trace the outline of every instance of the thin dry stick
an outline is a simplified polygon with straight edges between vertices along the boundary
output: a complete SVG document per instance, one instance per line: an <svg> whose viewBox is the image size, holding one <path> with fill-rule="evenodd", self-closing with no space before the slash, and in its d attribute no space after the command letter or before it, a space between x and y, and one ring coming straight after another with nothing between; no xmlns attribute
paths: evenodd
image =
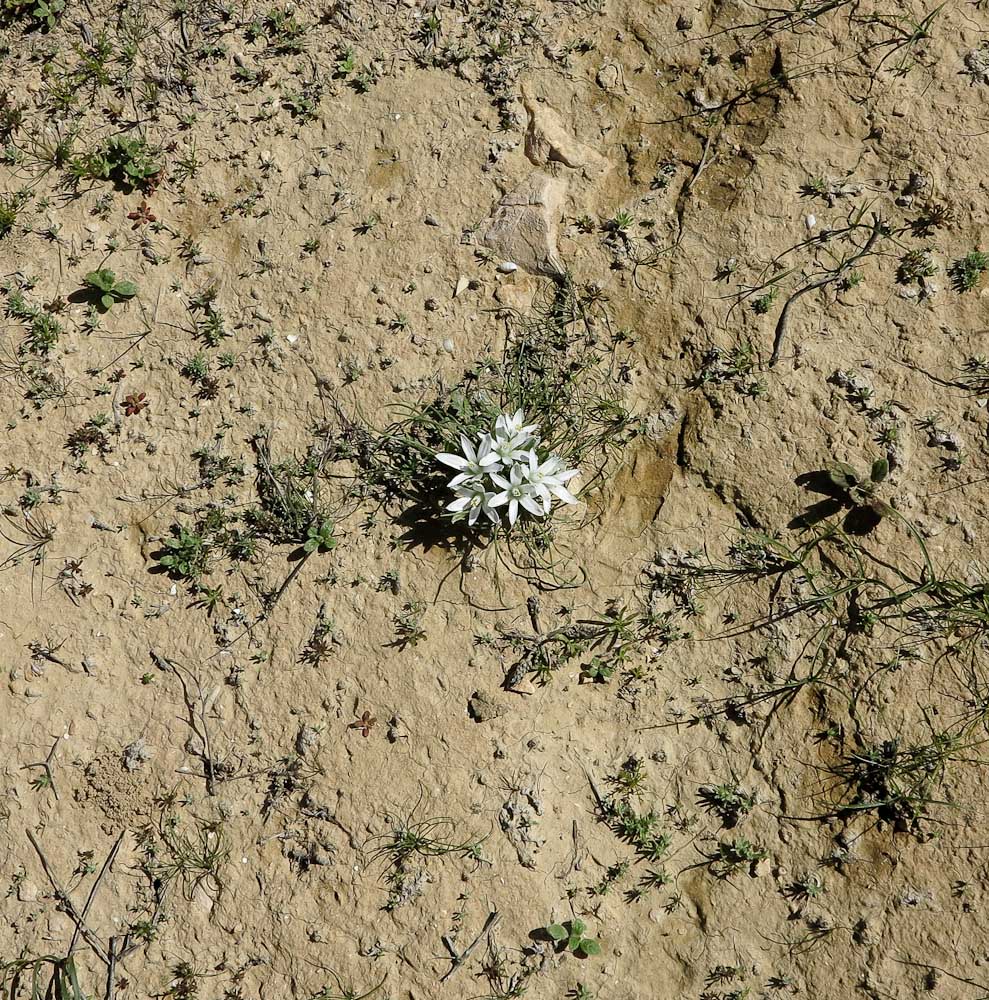
<svg viewBox="0 0 989 1000"><path fill-rule="evenodd" d="M836 268L821 278L799 289L791 295L783 307L776 326L772 353L768 363L771 367L778 361L785 336L789 312L793 304L805 294L828 285L843 276L852 265L869 254L881 231L881 218L875 214L870 236L862 250L847 259Z"/></svg>
<svg viewBox="0 0 989 1000"><path fill-rule="evenodd" d="M30 829L26 829L26 835L37 854L47 877L60 901L75 924L78 930L97 956L105 965L109 965L109 958L105 950L95 934L86 927L83 919L77 911L68 894L61 885L52 868L39 842Z"/></svg>
<svg viewBox="0 0 989 1000"><path fill-rule="evenodd" d="M473 941L461 952L457 952L448 936L444 935L441 939L451 955L451 967L441 978L440 982L444 982L466 961L477 945L488 933L499 920L500 915L497 910L492 910L488 915L482 929Z"/></svg>
<svg viewBox="0 0 989 1000"><path fill-rule="evenodd" d="M125 832L121 832L107 856L101 869L92 885L82 910L80 920L85 922L99 886L102 880L112 865L121 846ZM72 955L75 949L80 932L80 924L77 924L68 949L68 955ZM112 938L111 940L109 958L113 958Z"/></svg>

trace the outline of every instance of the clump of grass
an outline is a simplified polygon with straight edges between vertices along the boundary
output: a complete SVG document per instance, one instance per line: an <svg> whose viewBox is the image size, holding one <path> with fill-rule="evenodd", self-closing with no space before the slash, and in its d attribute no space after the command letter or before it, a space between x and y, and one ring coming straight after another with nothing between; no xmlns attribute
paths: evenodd
<svg viewBox="0 0 989 1000"><path fill-rule="evenodd" d="M532 318L511 315L506 343L501 359L485 358L470 368L454 386L438 385L421 403L403 407L400 418L380 431L339 414L341 426L334 436L335 459L352 463L357 470L349 496L396 513L408 544L441 545L459 552L463 565L492 542L500 564L546 587L570 584L577 577L560 538L559 518L521 519L512 526L452 524L442 507L448 498L449 471L435 461L438 452L459 452L461 434L474 441L490 430L499 414L522 410L528 423L538 424L542 447L582 473L581 496L589 499L606 476L612 462L637 431L637 422L622 403L622 386L629 374L613 354L619 337L611 332L604 312L592 318L591 307L570 281L563 281Z"/></svg>
<svg viewBox="0 0 989 1000"><path fill-rule="evenodd" d="M971 752L978 743L966 729L938 730L929 721L930 740L908 743L897 737L864 745L828 769L845 791L845 799L837 809L837 815L872 813L898 831L919 834L933 804L948 804L937 798L938 791L944 786L949 768L952 764L969 761Z"/></svg>
<svg viewBox="0 0 989 1000"><path fill-rule="evenodd" d="M0 239L7 237L14 229L21 209L23 205L23 199L15 195L14 196L0 197Z"/></svg>
<svg viewBox="0 0 989 1000"><path fill-rule="evenodd" d="M384 909L390 911L420 894L424 869L417 867L434 858L454 856L480 864L483 860L481 853L482 840L460 838L455 820L446 817L414 818L418 803L407 819L400 822L392 831L377 839L377 844L370 854L371 861L387 860L386 882L390 891Z"/></svg>
<svg viewBox="0 0 989 1000"><path fill-rule="evenodd" d="M153 877L165 883L177 881L181 883L185 897L190 900L198 888L203 887L215 898L223 891L222 870L229 859L229 849L220 826L214 823L196 822L193 832L187 832L174 816L164 820L156 831L152 828L144 829L140 835L145 854L143 866Z"/></svg>
<svg viewBox="0 0 989 1000"><path fill-rule="evenodd" d="M89 1000L89 996L80 983L79 974L73 956L44 955L36 957L28 957L5 963L0 962L0 995L11 998L29 996L32 1000L51 997L60 1000Z"/></svg>
<svg viewBox="0 0 989 1000"><path fill-rule="evenodd" d="M639 609L612 602L600 616L567 623L545 632L527 634L517 629L499 627L497 636L490 644L513 650L519 656L506 675L505 686L513 689L526 674L531 674L539 684L549 683L557 671L580 661L579 677L582 682L607 683L620 670L641 674L642 668L633 664L633 659L647 649L652 657L672 643L688 636L679 628L677 612L660 609L648 598Z"/></svg>
<svg viewBox="0 0 989 1000"><path fill-rule="evenodd" d="M955 291L962 293L972 290L976 287L985 271L989 270L989 254L977 250L973 250L964 256L952 262L948 269L948 273Z"/></svg>

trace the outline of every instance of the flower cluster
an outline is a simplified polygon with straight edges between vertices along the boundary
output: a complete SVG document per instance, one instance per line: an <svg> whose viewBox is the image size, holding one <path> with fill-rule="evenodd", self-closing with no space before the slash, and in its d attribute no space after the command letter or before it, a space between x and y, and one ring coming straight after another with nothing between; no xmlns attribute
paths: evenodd
<svg viewBox="0 0 989 1000"><path fill-rule="evenodd" d="M463 454L437 453L438 462L454 469L457 474L448 482L456 497L446 508L458 520L465 519L472 527L483 513L494 525L501 522L501 508L506 508L509 523L514 525L522 510L536 517L548 516L554 498L568 504L577 504L577 499L565 486L580 470L566 468L565 462L556 454L541 455L538 425L526 424L523 410L499 415L491 432L481 434L476 444L463 434L460 439Z"/></svg>

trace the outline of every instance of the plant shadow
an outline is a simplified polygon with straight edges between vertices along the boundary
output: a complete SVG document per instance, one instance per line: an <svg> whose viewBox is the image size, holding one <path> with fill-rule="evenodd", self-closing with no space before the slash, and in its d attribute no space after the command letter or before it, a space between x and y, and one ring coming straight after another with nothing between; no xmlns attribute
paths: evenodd
<svg viewBox="0 0 989 1000"><path fill-rule="evenodd" d="M842 530L851 535L865 535L875 529L882 520L882 514L869 505L857 503L852 499L847 490L835 484L827 470L816 470L796 476L794 483L808 492L820 495L824 498L814 501L802 512L791 520L787 526L792 529L805 530L845 512L841 522Z"/></svg>

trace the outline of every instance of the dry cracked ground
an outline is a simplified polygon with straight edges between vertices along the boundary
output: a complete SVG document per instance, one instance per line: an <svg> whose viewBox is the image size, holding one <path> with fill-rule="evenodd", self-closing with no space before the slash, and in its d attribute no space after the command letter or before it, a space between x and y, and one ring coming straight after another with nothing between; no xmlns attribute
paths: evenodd
<svg viewBox="0 0 989 1000"><path fill-rule="evenodd" d="M988 995L985 749L989 711L989 579L983 558L987 501L989 10L986 0L662 0L305 0L0 0L0 470L0 996L12 998L258 998L730 1000L783 997L972 1000ZM445 473L433 456L520 407L572 466L579 503L498 527L452 522Z"/></svg>

